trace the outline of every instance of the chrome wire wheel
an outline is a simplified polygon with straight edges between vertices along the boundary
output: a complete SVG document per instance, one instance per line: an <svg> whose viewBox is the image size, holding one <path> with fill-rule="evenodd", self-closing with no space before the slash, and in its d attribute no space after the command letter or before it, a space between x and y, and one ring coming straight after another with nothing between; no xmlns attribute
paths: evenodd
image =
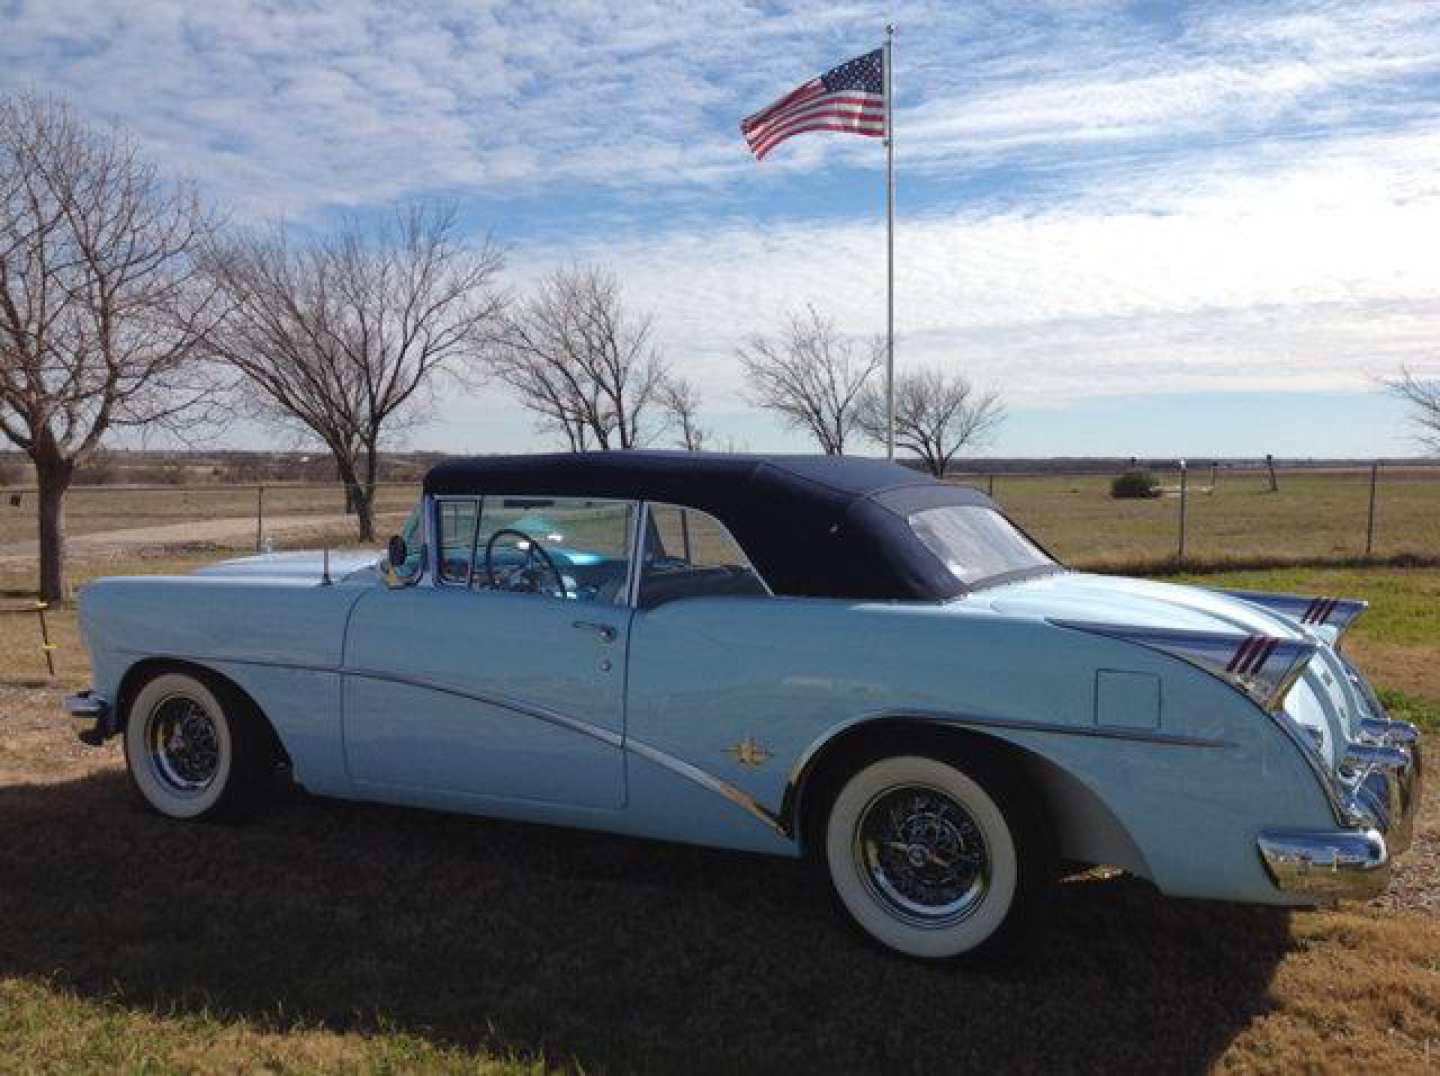
<svg viewBox="0 0 1440 1076"><path fill-rule="evenodd" d="M901 785L880 792L863 810L856 825L853 850L857 871L876 899L888 905L895 915L919 927L942 928L966 918L983 900L991 879L991 867L984 836L974 818L958 801L937 788L920 785Z"/></svg>
<svg viewBox="0 0 1440 1076"><path fill-rule="evenodd" d="M215 690L197 677L182 672L162 673L142 685L129 708L123 740L132 784L145 802L160 813L175 818L196 819L215 816L235 794L237 774L243 780L247 773L246 730L236 726L233 714L225 708Z"/></svg>
<svg viewBox="0 0 1440 1076"><path fill-rule="evenodd" d="M183 795L201 795L214 781L220 769L221 743L214 718L200 702L187 696L171 696L160 701L147 715L145 735L148 759L157 777L174 791Z"/></svg>
<svg viewBox="0 0 1440 1076"><path fill-rule="evenodd" d="M1012 822L985 782L999 783L978 760L961 763L926 755L892 755L874 759L855 769L836 791L823 824L823 858L833 890L853 922L876 941L893 950L922 959L944 960L982 949L1011 922L1020 889L1020 850Z"/></svg>

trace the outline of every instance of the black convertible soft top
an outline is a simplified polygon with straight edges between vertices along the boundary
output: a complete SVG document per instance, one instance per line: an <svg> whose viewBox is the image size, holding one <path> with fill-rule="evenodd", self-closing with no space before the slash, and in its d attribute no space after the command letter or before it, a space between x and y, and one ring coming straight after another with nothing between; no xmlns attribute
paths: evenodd
<svg viewBox="0 0 1440 1076"><path fill-rule="evenodd" d="M963 593L966 588L912 532L905 517L921 509L946 505L995 506L987 497L971 487L948 485L906 467L881 461L838 456L760 455L647 451L611 451L456 458L430 469L423 485L428 494L516 494L617 498L663 502L707 511L726 525L776 594L877 599L942 600Z"/></svg>

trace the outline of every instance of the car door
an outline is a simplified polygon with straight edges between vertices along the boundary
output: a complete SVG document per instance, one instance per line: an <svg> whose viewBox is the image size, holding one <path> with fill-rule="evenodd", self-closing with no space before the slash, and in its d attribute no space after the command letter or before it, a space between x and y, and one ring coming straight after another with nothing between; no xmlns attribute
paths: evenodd
<svg viewBox="0 0 1440 1076"><path fill-rule="evenodd" d="M436 551L425 579L402 589L376 589L357 604L347 633L343 693L345 752L357 793L448 805L466 797L481 801L515 800L593 808L619 808L624 802L624 681L631 614L628 576L636 507L628 502L540 496L439 499L433 502L431 536Z"/></svg>

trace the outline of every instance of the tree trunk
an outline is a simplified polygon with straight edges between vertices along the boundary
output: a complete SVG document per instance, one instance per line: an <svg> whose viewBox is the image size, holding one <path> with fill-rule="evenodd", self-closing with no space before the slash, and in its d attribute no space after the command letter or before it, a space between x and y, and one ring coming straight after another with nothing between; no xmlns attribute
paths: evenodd
<svg viewBox="0 0 1440 1076"><path fill-rule="evenodd" d="M345 488L346 494L347 511L352 509L356 517L360 541L369 542L374 540L372 505L366 490L362 485L357 472L356 461L347 451L331 448L336 460L337 470Z"/></svg>
<svg viewBox="0 0 1440 1076"><path fill-rule="evenodd" d="M362 541L374 541L374 521L373 516L376 486L378 481L379 463L377 447L373 440L366 445L365 455L363 483L358 490L355 505L360 527Z"/></svg>
<svg viewBox="0 0 1440 1076"><path fill-rule="evenodd" d="M54 602L63 601L68 597L64 565L64 497L73 476L74 466L68 461L61 459L35 460L39 500L38 521L40 574L39 579L39 597L41 601Z"/></svg>
<svg viewBox="0 0 1440 1076"><path fill-rule="evenodd" d="M356 485L351 487L353 495L353 505L357 521L360 541L365 542L374 541L373 507L373 487L368 490Z"/></svg>

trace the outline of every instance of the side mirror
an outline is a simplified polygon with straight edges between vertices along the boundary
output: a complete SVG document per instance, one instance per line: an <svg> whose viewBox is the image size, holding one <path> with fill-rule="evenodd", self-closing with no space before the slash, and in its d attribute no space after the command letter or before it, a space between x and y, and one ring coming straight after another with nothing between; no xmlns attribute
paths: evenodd
<svg viewBox="0 0 1440 1076"><path fill-rule="evenodd" d="M392 571L402 568L408 556L408 549L407 544L403 536L397 534L389 538L387 545L387 558Z"/></svg>

